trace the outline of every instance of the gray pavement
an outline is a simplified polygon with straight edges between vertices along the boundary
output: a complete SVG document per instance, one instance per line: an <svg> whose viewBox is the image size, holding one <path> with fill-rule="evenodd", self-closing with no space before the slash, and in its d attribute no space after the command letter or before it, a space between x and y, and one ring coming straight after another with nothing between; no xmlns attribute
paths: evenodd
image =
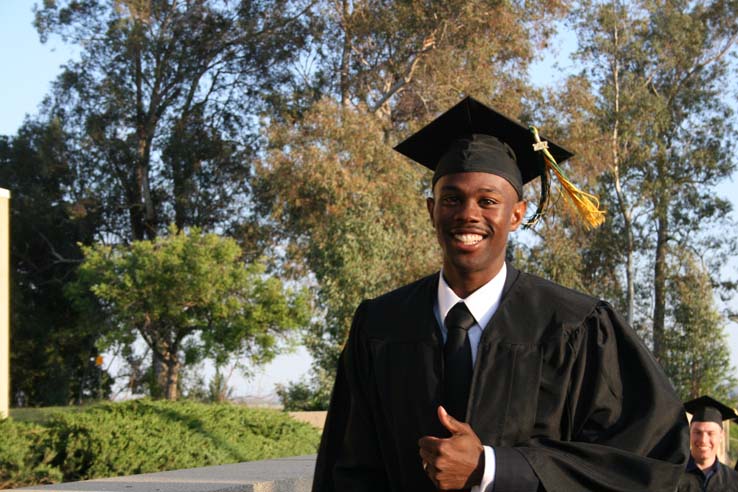
<svg viewBox="0 0 738 492"><path fill-rule="evenodd" d="M15 490L43 492L213 492L306 492L310 491L316 455L311 455L241 463L145 474L30 487Z"/></svg>

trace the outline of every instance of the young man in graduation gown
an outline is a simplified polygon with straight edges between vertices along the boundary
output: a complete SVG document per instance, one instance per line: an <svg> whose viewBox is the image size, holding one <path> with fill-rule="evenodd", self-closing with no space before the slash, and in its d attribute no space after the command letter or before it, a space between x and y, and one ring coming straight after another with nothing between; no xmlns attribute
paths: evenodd
<svg viewBox="0 0 738 492"><path fill-rule="evenodd" d="M688 457L687 425L682 405L665 376L639 338L609 304L520 271L505 262L507 236L523 223L527 204L522 199L522 185L537 176L545 176L543 158L563 160L572 154L550 142L533 145L537 135L469 97L401 144L395 149L433 170L433 197L428 199L428 211L444 256L441 271L377 298L362 302L356 311L346 346L342 353L315 470L313 491L419 491L468 489L499 492L674 491Z"/></svg>
<svg viewBox="0 0 738 492"><path fill-rule="evenodd" d="M707 396L702 396L698 398L685 403L685 409L693 415L690 424L690 456L685 472L679 481L678 492L738 492L738 472L720 462L717 455L724 439L723 420L738 418L735 410Z"/></svg>

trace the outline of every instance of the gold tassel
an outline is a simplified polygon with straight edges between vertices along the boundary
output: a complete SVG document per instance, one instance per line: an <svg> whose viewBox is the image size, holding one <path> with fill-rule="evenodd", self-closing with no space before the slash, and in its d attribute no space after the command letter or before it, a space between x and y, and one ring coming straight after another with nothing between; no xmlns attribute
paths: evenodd
<svg viewBox="0 0 738 492"><path fill-rule="evenodd" d="M547 146L547 142L541 141L536 127L531 126L530 129L533 134L535 142L534 146L534 150L542 152L547 169L553 171L564 190L565 194L568 198L584 221L587 229L591 227L597 227L604 223L605 219L605 212L599 209L600 205L599 200L596 196L581 190L574 185L566 176L558 165L553 157L548 150Z"/></svg>

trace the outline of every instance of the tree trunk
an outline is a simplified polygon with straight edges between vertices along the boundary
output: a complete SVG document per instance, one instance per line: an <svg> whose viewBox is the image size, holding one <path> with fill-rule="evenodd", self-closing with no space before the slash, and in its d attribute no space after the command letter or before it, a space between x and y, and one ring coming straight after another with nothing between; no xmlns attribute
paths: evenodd
<svg viewBox="0 0 738 492"><path fill-rule="evenodd" d="M344 37L341 58L340 73L339 77L341 104L343 108L348 107L349 103L349 81L350 75L349 71L350 65L351 43L349 25L349 18L350 16L348 0L343 0L341 16Z"/></svg>
<svg viewBox="0 0 738 492"><path fill-rule="evenodd" d="M620 117L620 64L617 54L620 50L620 33L617 22L612 32L614 52L611 62L611 72L613 88L614 106L614 119L611 138L611 156L614 182L620 213L623 219L623 224L626 242L626 265L625 269L626 279L626 321L631 327L634 321L635 287L634 257L635 251L632 220L632 214L622 187L621 176L621 158L620 151L621 145L619 129Z"/></svg>
<svg viewBox="0 0 738 492"><path fill-rule="evenodd" d="M172 176L174 207L174 222L178 230L183 230L188 223L188 214L190 202L190 197L192 193L192 182L193 172L192 167L188 161L180 156L177 155L171 158L170 164ZM186 134L186 109L184 113L177 122L173 134L177 141L183 141Z"/></svg>
<svg viewBox="0 0 738 492"><path fill-rule="evenodd" d="M155 394L152 390L152 396L169 400L177 400L179 395L178 380L181 367L181 363L176 354L176 349L171 348L169 345L163 342L157 344L158 350L154 351L153 357L155 378L156 383Z"/></svg>
<svg viewBox="0 0 738 492"><path fill-rule="evenodd" d="M179 395L178 379L181 365L177 357L170 357L167 366L167 376L165 392L166 398L167 400L174 401L178 399Z"/></svg>
<svg viewBox="0 0 738 492"><path fill-rule="evenodd" d="M668 220L668 214L667 201L663 196L659 196L656 203L657 225L657 233L654 264L654 300L653 323L653 352L656 359L660 361L662 357L664 331L665 329L666 280L667 264L667 246L669 225Z"/></svg>
<svg viewBox="0 0 738 492"><path fill-rule="evenodd" d="M132 36L136 41L134 45L133 52L136 88L136 133L137 143L134 181L130 184L136 188L132 195L133 200L128 204L131 209L132 228L136 239L155 239L156 231L149 176L151 147L153 131L152 118L145 109L142 53L141 44L143 25L137 20L134 30L136 34Z"/></svg>
<svg viewBox="0 0 738 492"><path fill-rule="evenodd" d="M151 397L157 399L165 397L165 389L167 385L167 365L164 358L161 354L166 352L160 345L154 350L152 352L152 363L154 375L154 380L151 388L150 389Z"/></svg>

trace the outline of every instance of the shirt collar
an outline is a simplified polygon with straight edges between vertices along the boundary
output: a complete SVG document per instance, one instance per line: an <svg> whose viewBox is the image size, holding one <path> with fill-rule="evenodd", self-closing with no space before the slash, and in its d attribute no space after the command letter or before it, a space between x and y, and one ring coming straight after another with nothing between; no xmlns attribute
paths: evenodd
<svg viewBox="0 0 738 492"><path fill-rule="evenodd" d="M715 459L712 465L704 470L704 471L699 468L694 460L694 458L690 455L686 468L687 472L693 472L697 471L705 475L713 473L717 471L719 461L717 457Z"/></svg>
<svg viewBox="0 0 738 492"><path fill-rule="evenodd" d="M483 329L491 319L499 304L504 286L507 272L506 264L504 262L502 267L496 276L464 299L459 298L448 285L443 276L443 270L441 270L438 286L438 292L437 294L439 313L443 321L451 308L458 302L463 301L471 313L478 325Z"/></svg>

